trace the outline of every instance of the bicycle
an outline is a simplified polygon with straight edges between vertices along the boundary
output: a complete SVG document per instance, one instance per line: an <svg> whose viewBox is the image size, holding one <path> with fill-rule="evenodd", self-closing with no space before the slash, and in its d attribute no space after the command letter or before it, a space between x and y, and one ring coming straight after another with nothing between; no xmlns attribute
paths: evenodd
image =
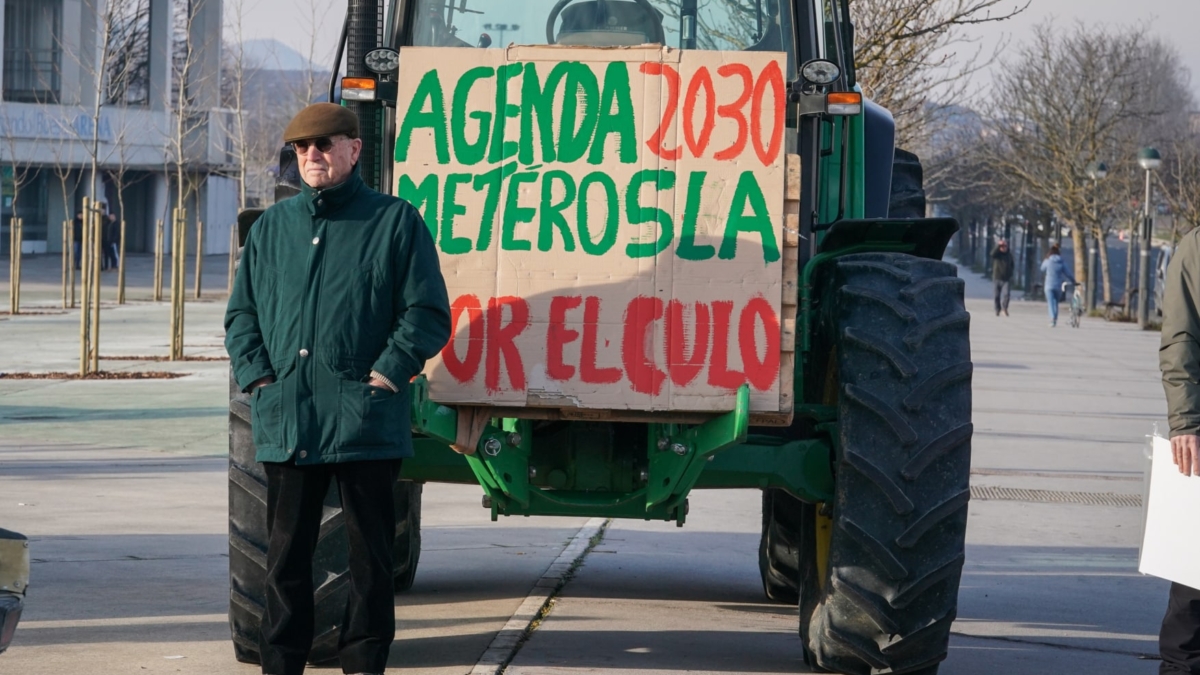
<svg viewBox="0 0 1200 675"><path fill-rule="evenodd" d="M1063 282L1062 287L1064 295L1070 292L1071 296L1069 315L1069 322L1072 328L1079 328L1085 308L1085 286L1081 284L1073 284L1070 282Z"/></svg>

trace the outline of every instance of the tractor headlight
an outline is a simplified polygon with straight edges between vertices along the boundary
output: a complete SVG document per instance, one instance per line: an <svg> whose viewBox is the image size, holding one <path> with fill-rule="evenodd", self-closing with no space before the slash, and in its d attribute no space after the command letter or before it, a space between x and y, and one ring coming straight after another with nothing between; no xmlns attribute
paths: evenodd
<svg viewBox="0 0 1200 675"><path fill-rule="evenodd" d="M370 71L377 74L385 75L394 73L398 71L399 63L399 55L397 51L389 48L380 48L371 51L366 54L364 58L364 65Z"/></svg>
<svg viewBox="0 0 1200 675"><path fill-rule="evenodd" d="M837 64L831 61L818 59L807 62L801 68L800 73L804 80L812 85L825 86L830 85L840 77L840 69Z"/></svg>

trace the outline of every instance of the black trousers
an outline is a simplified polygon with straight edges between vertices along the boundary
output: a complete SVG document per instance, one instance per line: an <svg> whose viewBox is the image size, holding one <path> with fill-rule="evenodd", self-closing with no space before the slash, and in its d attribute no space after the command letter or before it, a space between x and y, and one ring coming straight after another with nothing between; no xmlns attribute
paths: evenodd
<svg viewBox="0 0 1200 675"><path fill-rule="evenodd" d="M1161 627L1159 642L1161 656L1160 675L1200 674L1200 591L1177 583L1171 583L1167 609Z"/></svg>
<svg viewBox="0 0 1200 675"><path fill-rule="evenodd" d="M1007 311L1009 305L1010 297L1011 282L1003 280L993 280L994 292L995 310L998 315L1002 311Z"/></svg>
<svg viewBox="0 0 1200 675"><path fill-rule="evenodd" d="M297 467L294 463L266 463L268 544L265 612L262 624L262 672L269 675L301 675L312 644L314 627L313 573L312 561L320 529L324 499L331 479L338 483L349 542L350 597L339 636L339 653L342 670L347 673L383 673L395 632L392 549L395 529L393 486L400 469L400 459Z"/></svg>

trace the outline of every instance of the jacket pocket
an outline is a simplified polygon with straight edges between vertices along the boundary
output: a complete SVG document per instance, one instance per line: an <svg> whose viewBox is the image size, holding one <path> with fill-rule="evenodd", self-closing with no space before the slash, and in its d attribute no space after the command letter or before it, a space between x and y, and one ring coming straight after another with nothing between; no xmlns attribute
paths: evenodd
<svg viewBox="0 0 1200 675"><path fill-rule="evenodd" d="M405 390L397 393L367 385L366 383L342 379L339 384L340 402L338 441L341 446L395 446L401 443L402 434L406 431L407 394Z"/></svg>
<svg viewBox="0 0 1200 675"><path fill-rule="evenodd" d="M258 450L281 447L282 441L282 408L281 404L282 382L278 380L273 383L256 388L251 397L251 420L254 444Z"/></svg>

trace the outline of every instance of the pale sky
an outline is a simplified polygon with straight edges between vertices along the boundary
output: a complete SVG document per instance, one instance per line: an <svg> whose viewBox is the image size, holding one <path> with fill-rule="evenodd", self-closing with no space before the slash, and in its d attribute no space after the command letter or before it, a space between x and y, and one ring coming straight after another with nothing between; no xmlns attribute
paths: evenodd
<svg viewBox="0 0 1200 675"><path fill-rule="evenodd" d="M1200 103L1200 0L1046 0L1033 0L1029 9L1017 18L1000 24L989 24L970 29L985 48L989 48L1008 35L1013 43L1020 42L1037 23L1054 16L1063 26L1078 19L1090 23L1103 23L1114 26L1134 24L1143 21L1178 48L1185 64L1193 72L1192 85ZM330 61L346 7L346 0L225 0L227 22L232 20L238 6L244 7L243 33L246 39L277 39L304 54L314 53L319 64ZM484 4L489 0L469 0L468 7ZM1019 4L1017 0L1005 0L1010 5Z"/></svg>

